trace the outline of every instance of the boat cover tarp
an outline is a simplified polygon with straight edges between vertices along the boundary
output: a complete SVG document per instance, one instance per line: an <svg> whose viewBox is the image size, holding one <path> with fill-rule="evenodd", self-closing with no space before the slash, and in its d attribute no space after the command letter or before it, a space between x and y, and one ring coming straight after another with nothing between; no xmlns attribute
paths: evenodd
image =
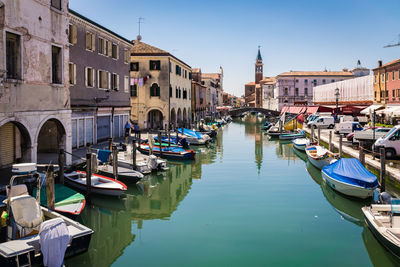
<svg viewBox="0 0 400 267"><path fill-rule="evenodd" d="M203 135L195 131L189 130L191 129L183 128L183 134L188 136L193 137L200 139L204 138L203 137ZM182 129L179 128L178 131L180 133L182 133Z"/></svg>
<svg viewBox="0 0 400 267"><path fill-rule="evenodd" d="M332 164L323 167L323 172L332 178L339 181L346 183L362 186L367 188L374 187L378 185L377 177L366 169L361 163L358 159L352 158L342 158Z"/></svg>
<svg viewBox="0 0 400 267"><path fill-rule="evenodd" d="M68 187L61 184L56 184L54 185L55 197L55 205L56 207L64 205L73 204L71 203L81 202L85 199L84 195ZM47 197L46 186L43 186L40 191L40 201L41 205L47 207ZM36 188L34 188L33 191L33 195L36 196Z"/></svg>
<svg viewBox="0 0 400 267"><path fill-rule="evenodd" d="M106 163L107 162L109 157L111 153L111 152L112 151L108 150L99 149L98 152L98 158L102 163Z"/></svg>

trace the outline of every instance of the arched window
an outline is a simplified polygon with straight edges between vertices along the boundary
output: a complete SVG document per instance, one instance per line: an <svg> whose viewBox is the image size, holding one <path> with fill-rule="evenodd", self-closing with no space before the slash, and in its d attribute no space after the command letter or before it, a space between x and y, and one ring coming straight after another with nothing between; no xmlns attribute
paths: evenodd
<svg viewBox="0 0 400 267"><path fill-rule="evenodd" d="M153 83L151 87L150 88L150 95L151 97L156 96L158 96L159 98L160 94L160 88L157 83Z"/></svg>

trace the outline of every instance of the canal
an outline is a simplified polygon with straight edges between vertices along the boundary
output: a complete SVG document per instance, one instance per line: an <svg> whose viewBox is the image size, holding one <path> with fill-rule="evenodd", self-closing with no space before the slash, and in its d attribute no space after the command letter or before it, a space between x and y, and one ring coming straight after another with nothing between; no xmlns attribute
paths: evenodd
<svg viewBox="0 0 400 267"><path fill-rule="evenodd" d="M81 221L95 231L88 252L66 261L66 266L299 266L399 266L400 262L380 245L365 225L360 208L369 203L348 198L335 192L322 181L320 172L308 163L305 154L294 150L291 144L271 140L259 130L263 120L254 116L236 120L219 131L218 140L209 148L199 148L195 163L172 163L168 172L150 176L138 185L128 185L128 193L120 199L100 197L93 197L91 204L86 207L81 216Z"/></svg>

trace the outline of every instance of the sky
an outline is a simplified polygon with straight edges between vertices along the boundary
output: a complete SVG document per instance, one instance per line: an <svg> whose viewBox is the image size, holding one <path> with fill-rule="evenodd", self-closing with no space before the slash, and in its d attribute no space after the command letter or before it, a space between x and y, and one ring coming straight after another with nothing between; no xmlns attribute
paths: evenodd
<svg viewBox="0 0 400 267"><path fill-rule="evenodd" d="M129 0L69 0L69 7L74 10L130 40L134 40L138 34L138 17L144 18L141 28L142 41L160 48L169 52L194 68L201 68L203 73L218 72L220 65L224 69L224 91L239 96L244 94L244 84L254 81L254 67L258 46L260 46L264 65L264 76L275 76L283 72L293 70L340 70L344 68L353 69L359 59L363 66L371 69L376 67L380 59L385 63L400 57L400 46L389 48L382 48L386 44L399 42L400 29L399 24L400 0L394 0L249 0L245 1L207 0L198 1L164 0L141 1Z"/></svg>

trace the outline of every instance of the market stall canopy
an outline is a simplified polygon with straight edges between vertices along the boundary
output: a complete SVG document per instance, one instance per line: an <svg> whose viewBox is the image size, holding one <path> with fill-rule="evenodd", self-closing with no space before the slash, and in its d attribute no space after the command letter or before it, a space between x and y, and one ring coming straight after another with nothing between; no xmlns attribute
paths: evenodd
<svg viewBox="0 0 400 267"><path fill-rule="evenodd" d="M309 114L313 114L317 112L319 108L319 106L309 106L308 108L307 106L307 110L306 113Z"/></svg>
<svg viewBox="0 0 400 267"><path fill-rule="evenodd" d="M383 105L382 104L378 104L376 105L372 105L360 111L361 114L366 115L370 114L374 112L374 110L376 111L382 109L383 107Z"/></svg>
<svg viewBox="0 0 400 267"><path fill-rule="evenodd" d="M385 106L387 107L376 112L376 114L381 114L381 115L383 114L389 116L393 115L394 110L395 110L400 107L397 105L395 106Z"/></svg>

